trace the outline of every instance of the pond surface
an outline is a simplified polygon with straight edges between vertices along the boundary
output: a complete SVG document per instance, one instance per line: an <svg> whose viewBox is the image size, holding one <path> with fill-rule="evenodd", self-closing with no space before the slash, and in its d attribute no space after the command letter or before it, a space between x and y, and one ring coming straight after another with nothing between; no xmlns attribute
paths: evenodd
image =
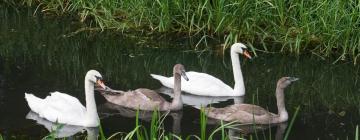
<svg viewBox="0 0 360 140"><path fill-rule="evenodd" d="M222 51L214 50L221 42L210 42L207 51L194 51L195 44L192 39L162 36L148 36L144 33L127 33L108 31L101 32L95 31L89 31L72 34L83 24L71 22L71 18L62 17L58 18L46 18L40 15L33 16L33 10L23 9L14 10L0 6L0 114L0 133L6 138L12 139L19 138L42 138L50 133L45 127L26 117L30 111L24 98L24 92L32 93L42 98L54 91L60 91L76 97L84 104L84 91L83 84L85 73L90 69L95 69L101 72L106 80L106 84L115 89L123 90L140 88L159 89L161 84L150 77L150 73L171 76L173 64L180 63L184 64L187 70L204 72L215 76L230 85L234 85L229 52L228 48L223 55ZM294 116L296 108L300 108L289 135L289 139L354 139L356 125L360 124L360 74L359 66L354 66L352 62L341 61L332 65L332 58L323 59L315 55L306 55L294 56L279 54L260 54L251 61L241 58L241 65L245 79L246 95L243 99L233 98L222 98L218 99L192 96L186 97L202 101L219 101L211 106L223 107L240 101L259 105L273 112L277 112L276 107L275 93L276 81L283 76L293 76L301 78L286 90L286 105L291 120ZM117 132L128 132L134 129L135 125L134 112L107 103L101 95L97 93L96 100L103 129L107 136ZM200 135L200 111L190 105L185 105L183 111L179 113L171 114L175 119L167 117L164 124L166 130L184 136L193 135ZM275 126L265 130L257 132L259 139L273 139L277 134ZM209 124L207 128L209 132L213 131L218 125ZM146 127L150 124L145 117L142 122ZM254 132L244 136L255 138ZM164 95L165 98L171 100L170 96ZM232 129L228 133L233 134ZM276 126L281 128L285 126Z"/></svg>

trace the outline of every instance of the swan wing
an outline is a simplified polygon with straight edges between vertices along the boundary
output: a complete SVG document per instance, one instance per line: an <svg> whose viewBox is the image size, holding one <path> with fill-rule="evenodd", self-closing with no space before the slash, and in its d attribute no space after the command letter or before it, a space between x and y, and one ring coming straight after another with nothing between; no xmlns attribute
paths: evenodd
<svg viewBox="0 0 360 140"><path fill-rule="evenodd" d="M215 108L211 107L205 109L208 117L221 120L228 121L236 121L242 123L253 123L253 122L261 124L266 124L272 117L276 115L274 114L269 112L265 109L261 107L255 105L247 104L236 104L221 108Z"/></svg>
<svg viewBox="0 0 360 140"><path fill-rule="evenodd" d="M233 107L236 107L238 110L231 116L232 120L237 121L241 123L246 123L250 124L254 123L259 124L263 124L276 123L274 119L278 119L276 118L280 117L276 114L272 113L265 109L259 106L248 104L241 104Z"/></svg>
<svg viewBox="0 0 360 140"><path fill-rule="evenodd" d="M218 103L224 101L226 101L232 99L237 100L241 100L241 97L236 97L226 96L222 97L208 96L200 96L192 94L186 94L186 93L181 95L183 103L194 107L198 109L202 108L200 107L205 107L209 105L210 104ZM156 90L158 93L162 93L171 97L172 98L174 97L173 90L173 89L166 87L165 88L164 86L157 90Z"/></svg>
<svg viewBox="0 0 360 140"><path fill-rule="evenodd" d="M250 114L257 115L255 116L268 115L269 113L269 111L259 106L250 104L236 104L229 106L235 110L249 113Z"/></svg>
<svg viewBox="0 0 360 140"><path fill-rule="evenodd" d="M144 110L153 110L153 109L161 107L165 102L165 100L154 91L147 89L136 89L138 90L133 90L127 91L121 94L112 94L114 95L108 94L102 94L106 99L107 101L117 105L123 106L128 108Z"/></svg>
<svg viewBox="0 0 360 140"><path fill-rule="evenodd" d="M31 110L38 114L42 118L44 118L52 122L56 122L64 124L81 125L82 122L83 124L83 119L85 116L85 112L86 110L84 106L80 103L78 99L69 95L63 93L57 92L52 92L49 97L48 95L45 99L41 99L31 94L25 94L25 97Z"/></svg>
<svg viewBox="0 0 360 140"><path fill-rule="evenodd" d="M187 92L191 94L203 96L238 96L233 93L233 89L229 86L219 79L215 77L205 73L201 73L192 71L186 72L186 74L189 78L189 81L182 80L181 83L181 90ZM174 87L174 78L172 77L166 77L152 74L151 76L155 79L159 80L163 85L167 87L172 88Z"/></svg>
<svg viewBox="0 0 360 140"><path fill-rule="evenodd" d="M140 94L144 95L145 98L146 96L147 100L150 100L156 102L161 102L165 101L165 99L153 90L142 88L140 88L134 91L138 92L138 94Z"/></svg>
<svg viewBox="0 0 360 140"><path fill-rule="evenodd" d="M222 108L217 108L211 107L205 108L205 113L206 113L208 117L216 119L223 120L227 121L228 119L232 114L236 112L236 109L235 109L230 106Z"/></svg>

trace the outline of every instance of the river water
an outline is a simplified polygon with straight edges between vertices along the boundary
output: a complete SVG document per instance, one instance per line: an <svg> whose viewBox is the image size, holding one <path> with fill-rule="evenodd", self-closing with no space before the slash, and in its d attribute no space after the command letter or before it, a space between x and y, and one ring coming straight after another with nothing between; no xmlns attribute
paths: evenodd
<svg viewBox="0 0 360 140"><path fill-rule="evenodd" d="M219 48L220 41L211 41L206 48L200 44L200 49L194 49L195 44L191 38L166 36L162 35L150 36L143 32L103 31L96 30L74 33L78 28L85 27L82 23L73 22L71 18L46 16L39 14L33 16L33 10L25 9L14 10L1 7L0 16L0 134L7 139L28 138L39 139L49 134L48 130L39 122L26 118L30 110L27 105L24 96L25 92L32 93L42 98L54 91L60 91L76 97L84 104L84 89L83 84L85 73L90 69L96 69L104 75L107 85L115 89L128 90L142 87L152 89L161 89L161 84L150 77L150 73L171 76L173 64L182 63L187 70L203 72L213 75L230 85L234 84L229 53L229 48L224 51L212 48ZM223 107L238 102L256 104L268 109L273 112L277 112L276 107L275 93L276 81L283 76L292 76L301 78L285 91L287 109L291 120L294 116L297 107L299 111L292 126L285 124L285 131L290 131L288 139L354 139L356 126L360 123L360 74L359 66L354 66L350 60L339 61L333 65L334 58L330 57L324 59L316 55L304 54L298 56L281 54L258 53L256 57L251 60L240 58L246 89L246 96L242 98L212 98L192 96L185 93L183 98L192 99L196 103L212 101L212 106ZM96 100L103 130L107 136L117 132L128 132L134 129L135 125L134 112L108 103L100 94L96 94ZM193 107L189 101L180 113L173 114L174 120L170 117L165 119L164 125L166 131L175 133L182 136L195 135L200 135L200 115L199 110ZM279 125L245 135L236 133L233 135L241 135L246 138L269 139L275 139ZM218 125L215 124L208 124L208 132L212 132ZM145 117L142 122L145 126L149 126L149 119ZM169 96L161 94L167 99L172 100ZM233 130L229 130L229 134L233 134Z"/></svg>

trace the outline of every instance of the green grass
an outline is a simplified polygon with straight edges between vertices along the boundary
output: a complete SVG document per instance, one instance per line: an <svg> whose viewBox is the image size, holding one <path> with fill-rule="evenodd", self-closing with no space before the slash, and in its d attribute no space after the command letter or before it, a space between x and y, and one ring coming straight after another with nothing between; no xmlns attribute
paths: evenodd
<svg viewBox="0 0 360 140"><path fill-rule="evenodd" d="M98 27L101 29L121 29L122 31L130 29L141 30L146 30L149 32L175 32L181 35L196 36L203 36L198 41L206 44L206 38L217 39L227 47L231 44L238 41L245 42L255 51L275 52L289 52L296 53L309 52L324 57L330 56L335 53L339 60L350 58L356 63L360 55L360 34L359 30L360 18L360 2L353 0L348 1L342 0L338 1L328 0L311 0L307 1L295 0L291 1L275 0L255 0L251 1L239 0L220 0L216 1L206 0L193 1L177 0L157 0L153 1L137 0L48 0L41 1L34 0L18 0L17 6L22 4L27 6L36 7L35 13L44 13L57 16L69 15L73 16L75 20L85 23L88 27Z"/></svg>
<svg viewBox="0 0 360 140"><path fill-rule="evenodd" d="M131 140L135 139L140 140L171 140L169 139L178 140L183 140L183 138L174 134L165 134L164 126L163 125L163 121L168 114L167 112L165 115L160 116L160 114L158 111L154 111L152 118L150 132L150 138L146 130L146 128L140 124L138 116L140 115L137 111L136 118L136 125L134 129L128 133L118 132L113 134L108 138L104 135L101 124L99 127L99 134L98 139L103 140L121 139L122 140ZM215 134L220 133L221 140L229 140L230 138L226 133L226 129L233 129L237 126L242 125L234 122L226 123L224 124L221 120L220 126L214 129L207 138L205 134L206 118L205 114L202 108L200 118L201 137L195 135L187 136L184 140L192 139L203 140L208 140L219 139L214 137ZM55 140L56 132L64 126L59 123L56 128L49 133L49 134L42 139L46 140ZM298 106L291 120L289 127L287 128L284 140L288 139L292 126L300 108ZM359 132L358 125L356 125L355 134L355 140L359 140ZM248 136L251 140L255 138L252 134ZM247 138L241 137L235 138L241 140ZM259 139L258 135L256 132L255 135L256 139ZM1 133L0 134L0 140L3 140ZM269 140L272 139L270 134ZM263 139L267 139L264 135ZM269 131L271 134L271 127ZM61 139L66 139L65 137Z"/></svg>
<svg viewBox="0 0 360 140"><path fill-rule="evenodd" d="M57 131L58 131L64 127L64 124L60 124L56 122L55 125L56 126L48 135L43 138L43 140L51 140L56 139L56 137Z"/></svg>
<svg viewBox="0 0 360 140"><path fill-rule="evenodd" d="M355 140L359 140L359 133L358 124L356 127L355 136Z"/></svg>
<svg viewBox="0 0 360 140"><path fill-rule="evenodd" d="M300 107L299 105L296 109L296 110L291 120L289 127L286 132L284 139L285 140L287 140L291 131L291 129L293 125L297 115L300 109Z"/></svg>
<svg viewBox="0 0 360 140"><path fill-rule="evenodd" d="M203 107L200 111L200 136L192 135L184 137L176 135L171 133L165 132L164 126L164 122L165 118L169 115L169 112L163 113L158 112L160 111L154 111L153 114L150 125L150 130L144 127L139 120L139 111L137 111L136 118L135 128L131 131L129 133L119 132L113 134L109 137L106 137L103 131L102 125L99 126L99 134L98 139L103 140L111 140L115 139L128 140L134 140L132 139L141 140L171 140L169 139L178 140L186 140L190 139L203 140L214 140L219 139L224 140L228 140L231 138L228 134L229 129L235 129L233 130L240 129L236 127L244 125L233 122L225 123L222 120L219 125L208 134L206 133L207 129L207 118L204 112ZM42 139L46 140L56 140L56 132L64 126L59 123L56 128L49 133L49 134ZM239 135L236 139L247 139L243 135ZM291 129L289 127L286 135L289 134ZM290 127L294 120L296 116L294 116L291 122ZM251 136L259 134L255 133L256 134L250 134L250 138ZM256 140L260 137L256 136ZM271 133L271 128L268 132ZM269 139L273 139L270 136ZM1 134L0 136L0 140L1 140ZM76 138L81 138L80 136ZM61 139L66 139L65 137ZM297 112L294 114L297 115ZM255 127L255 125L251 125Z"/></svg>

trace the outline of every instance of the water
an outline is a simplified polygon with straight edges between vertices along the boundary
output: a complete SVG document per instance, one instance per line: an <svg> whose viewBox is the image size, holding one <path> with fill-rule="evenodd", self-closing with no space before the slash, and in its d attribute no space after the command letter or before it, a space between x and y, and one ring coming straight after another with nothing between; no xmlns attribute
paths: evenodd
<svg viewBox="0 0 360 140"><path fill-rule="evenodd" d="M180 63L184 64L187 70L206 72L217 77L230 85L234 85L228 49L223 56L221 50L201 51L193 51L193 43L191 39L165 36L148 36L144 33L125 33L109 31L100 32L96 30L71 34L83 25L79 23L72 22L71 18L63 18L36 16L32 15L32 10L24 9L14 10L1 7L0 14L0 79L0 133L6 138L42 138L49 133L45 127L24 117L30 112L24 99L24 92L34 93L37 97L45 97L49 92L59 91L71 94L84 103L84 95L83 82L86 71L90 69L96 69L104 75L107 85L115 89L133 89L144 87L151 89L159 89L162 85L148 75L152 73L171 76L173 64ZM314 55L305 54L297 56L278 54L257 54L260 55L251 61L241 58L241 63L245 79L246 95L243 101L247 103L254 103L270 110L276 112L275 88L277 80L283 76L295 76L301 79L286 90L286 106L292 119L295 109L300 106L300 110L289 135L290 139L354 139L356 125L360 124L360 101L359 66L354 66L352 62L342 61L332 65L333 59L329 57L325 60ZM108 136L116 132L130 132L135 126L135 118L121 113L127 110L110 107L101 95L97 94L96 99L104 132ZM170 132L178 133L183 136L200 134L199 111L186 104L182 112L174 116L181 116L180 128L173 128L175 123L170 116L165 121L165 129ZM276 126L265 130L258 135L262 139L268 139L276 135ZM231 98L212 105L222 107L232 104L238 100ZM209 124L207 128L209 132L215 129L216 125ZM219 42L210 43L210 48L214 48ZM145 118L143 125L149 126Z"/></svg>

